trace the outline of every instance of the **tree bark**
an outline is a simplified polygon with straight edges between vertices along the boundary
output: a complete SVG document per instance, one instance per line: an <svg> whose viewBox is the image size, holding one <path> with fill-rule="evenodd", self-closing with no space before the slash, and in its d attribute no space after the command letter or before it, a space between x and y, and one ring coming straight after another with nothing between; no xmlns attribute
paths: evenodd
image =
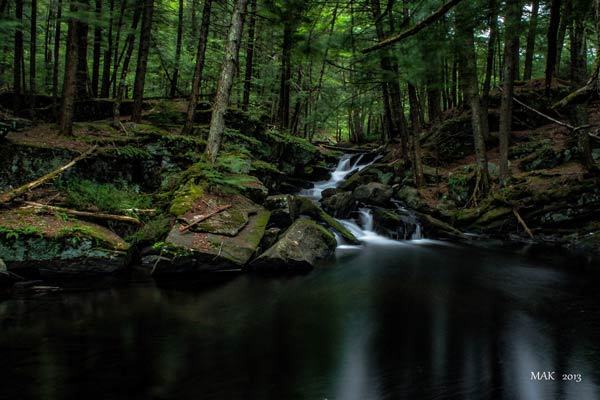
<svg viewBox="0 0 600 400"><path fill-rule="evenodd" d="M178 25L176 41L175 66L172 77L169 95L172 98L176 97L181 55L183 28L184 1L185 0L179 0L178 21Z"/></svg>
<svg viewBox="0 0 600 400"><path fill-rule="evenodd" d="M521 7L519 0L507 5L505 22L504 70L500 114L499 140L500 142L500 182L504 187L508 182L510 176L508 164L508 150L510 139L512 119L513 98L514 82L516 74L515 68L516 66L515 59L519 50L518 46L519 34L519 30L521 23Z"/></svg>
<svg viewBox="0 0 600 400"><path fill-rule="evenodd" d="M279 113L279 122L283 130L289 128L290 108L291 82L291 59L293 43L293 29L292 24L293 22L286 19L284 22L284 27L282 49L282 62L280 74L280 80Z"/></svg>
<svg viewBox="0 0 600 400"><path fill-rule="evenodd" d="M143 5L143 0L140 0L135 9L130 32L127 37L124 45L125 53L119 81L117 88L113 105L113 120L112 125L116 127L120 127L120 105L123 98L125 87L126 79L129 69L130 60L133 53L135 41L135 34L139 21Z"/></svg>
<svg viewBox="0 0 600 400"><path fill-rule="evenodd" d="M37 0L31 0L31 12L30 47L30 62L29 86L30 104L31 117L34 118L35 103L36 85L36 67L37 45Z"/></svg>
<svg viewBox="0 0 600 400"><path fill-rule="evenodd" d="M548 47L546 61L545 81L546 93L549 96L553 77L555 73L557 54L557 33L560 21L560 16L561 0L552 0L550 12L550 21L547 34L547 43Z"/></svg>
<svg viewBox="0 0 600 400"><path fill-rule="evenodd" d="M70 0L70 6L71 16L69 20L68 33L67 37L65 66L62 95L62 106L60 120L60 129L63 134L72 136L74 104L76 93L77 69L79 56L78 55L78 47L79 43L78 36L78 28L80 25L73 15L78 11L78 7L74 0Z"/></svg>
<svg viewBox="0 0 600 400"><path fill-rule="evenodd" d="M59 109L58 102L59 71L60 62L60 44L61 32L62 4L62 0L58 0L57 5L55 34L53 54L54 61L53 66L52 96L53 100L53 114L56 120L58 118L58 113Z"/></svg>
<svg viewBox="0 0 600 400"><path fill-rule="evenodd" d="M535 40L537 31L538 19L539 4L539 0L532 0L532 8L529 25L527 40L526 55L525 60L524 73L523 80L530 80L532 76L533 57L535 50Z"/></svg>
<svg viewBox="0 0 600 400"><path fill-rule="evenodd" d="M99 92L98 92L100 76L100 62L101 54L102 32L102 26L101 28L100 23L102 12L102 0L95 0L95 24L94 35L93 58L92 70L91 89L91 93L93 97L98 97Z"/></svg>
<svg viewBox="0 0 600 400"><path fill-rule="evenodd" d="M228 105L235 71L238 61L241 38L243 27L244 15L246 11L248 0L237 0L235 4L234 11L232 16L229 30L225 55L213 108L208 140L206 150L206 156L211 163L215 163L221 145L224 128L224 115Z"/></svg>
<svg viewBox="0 0 600 400"><path fill-rule="evenodd" d="M491 81L494 68L494 63L495 45L498 34L498 25L497 4L496 0L489 0L489 23L490 33L487 45L486 68L481 98L482 118L481 124L484 140L488 140L490 136L489 131L489 111L489 95L491 87Z"/></svg>
<svg viewBox="0 0 600 400"><path fill-rule="evenodd" d="M252 85L253 63L255 44L255 31L257 7L257 0L251 0L251 7L248 34L248 41L246 49L246 59L245 70L244 85L242 105L242 110L247 112L249 105Z"/></svg>
<svg viewBox="0 0 600 400"><path fill-rule="evenodd" d="M212 0L205 0L203 8L202 22L201 24L196 56L196 60L190 96L185 123L181 134L191 134L193 129L193 123L202 81L203 70L205 63L205 56L209 30L211 12Z"/></svg>
<svg viewBox="0 0 600 400"><path fill-rule="evenodd" d="M15 114L21 111L22 90L23 92L22 83L22 78L23 70L22 68L23 52L23 0L15 0L15 17L19 25L15 31L14 38L14 52L13 75L14 108Z"/></svg>
<svg viewBox="0 0 600 400"><path fill-rule="evenodd" d="M487 161L486 147L481 124L482 118L482 110L478 91L477 68L474 38L474 30L471 16L463 6L456 9L456 27L457 37L459 41L460 67L460 80L462 88L470 107L472 115L472 125L476 158L476 166L477 182L474 191L474 197L478 194L486 194L489 189L489 175Z"/></svg>
<svg viewBox="0 0 600 400"><path fill-rule="evenodd" d="M109 11L110 15L108 24L108 28L107 41L106 48L103 54L103 61L102 80L100 92L100 97L105 98L109 98L110 88L111 66L112 61L113 45L113 22L114 0L110 0Z"/></svg>
<svg viewBox="0 0 600 400"><path fill-rule="evenodd" d="M413 172L416 186L419 188L423 186L424 182L424 178L421 153L420 138L421 127L418 114L419 113L418 106L417 92L414 85L408 82L408 86L409 108L410 106L409 116L412 128L412 156Z"/></svg>
<svg viewBox="0 0 600 400"><path fill-rule="evenodd" d="M143 99L145 80L150 45L152 22L154 7L154 0L145 0L141 26L140 41L137 62L133 93L133 106L131 120L137 123L141 122Z"/></svg>
<svg viewBox="0 0 600 400"><path fill-rule="evenodd" d="M76 38L78 42L77 46L78 48L77 55L78 53L76 86L76 98L82 99L89 98L91 94L90 88L91 84L89 79L88 60L88 38L89 26L86 20L79 19L77 22L77 36ZM90 0L79 0L80 6L79 11L88 11L90 2Z"/></svg>

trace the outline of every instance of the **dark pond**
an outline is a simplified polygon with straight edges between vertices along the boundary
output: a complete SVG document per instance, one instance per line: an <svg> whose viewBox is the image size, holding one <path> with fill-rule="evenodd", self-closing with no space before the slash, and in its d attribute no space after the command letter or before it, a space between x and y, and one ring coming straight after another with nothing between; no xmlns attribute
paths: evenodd
<svg viewBox="0 0 600 400"><path fill-rule="evenodd" d="M600 311L598 297L598 278L563 264L569 259L542 257L525 252L464 247L436 242L423 241L392 245L370 245L361 251L349 250L333 264L302 276L277 278L242 274L222 282L189 282L157 286L153 281L134 280L103 288L88 288L83 282L59 294L14 296L0 303L0 353L3 367L0 376L0 397L8 399L312 399L316 400L413 399L560 399L589 400L600 399ZM531 374L555 371L555 381L534 381ZM563 374L573 374L573 381L562 381Z"/></svg>

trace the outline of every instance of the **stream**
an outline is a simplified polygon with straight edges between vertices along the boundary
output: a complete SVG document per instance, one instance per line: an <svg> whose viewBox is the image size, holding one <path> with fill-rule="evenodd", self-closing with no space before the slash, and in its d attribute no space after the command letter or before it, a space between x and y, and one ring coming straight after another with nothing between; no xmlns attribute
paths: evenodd
<svg viewBox="0 0 600 400"><path fill-rule="evenodd" d="M546 249L489 245L468 246L412 237L416 240L394 241L374 233L369 209L364 208L351 220L341 221L364 243L360 246L339 244L336 259L308 274L280 277L246 274L212 274L210 279L160 283L143 277L64 283L65 291L41 296L26 293L0 301L0 351L4 366L0 379L0 399L275 399L348 400L418 399L600 400L600 309L598 301L598 276L582 271L574 258ZM337 167L333 178L302 194L318 200L322 191L368 163L347 157ZM536 380L550 370L555 380Z"/></svg>

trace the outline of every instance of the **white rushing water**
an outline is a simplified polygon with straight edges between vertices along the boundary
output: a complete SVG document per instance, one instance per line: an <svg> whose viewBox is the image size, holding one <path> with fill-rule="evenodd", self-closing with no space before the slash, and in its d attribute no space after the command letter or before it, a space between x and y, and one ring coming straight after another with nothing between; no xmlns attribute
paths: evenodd
<svg viewBox="0 0 600 400"><path fill-rule="evenodd" d="M300 192L300 195L316 200L320 200L323 191L330 188L334 188L353 172L361 170L372 164L382 156L379 156L368 162L363 162L364 154L357 155L345 154L338 163L329 180L317 182L315 183L313 188L309 189L305 189Z"/></svg>
<svg viewBox="0 0 600 400"><path fill-rule="evenodd" d="M345 154L339 161L329 180L316 182L313 188L301 190L300 195L316 201L320 200L324 190L336 187L351 174L359 171L367 167L382 157L378 156L371 160L366 162L364 154L356 155ZM372 244L381 245L401 245L406 243L399 241L390 239L375 232L374 227L372 211L368 208L360 208L358 212L358 219L337 220L359 240L366 245ZM351 249L359 249L363 246L351 245L347 243L342 236L336 233L335 235L338 243L338 250ZM422 239L421 227L415 217L416 230L409 239L413 240L418 240Z"/></svg>

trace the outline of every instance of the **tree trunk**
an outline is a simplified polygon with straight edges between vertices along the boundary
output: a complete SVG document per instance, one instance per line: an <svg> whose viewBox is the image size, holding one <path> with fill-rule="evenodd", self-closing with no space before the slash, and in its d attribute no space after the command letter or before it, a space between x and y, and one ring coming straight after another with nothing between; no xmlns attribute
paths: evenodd
<svg viewBox="0 0 600 400"><path fill-rule="evenodd" d="M516 74L515 68L516 66L515 59L519 50L518 46L519 30L521 23L521 6L517 0L507 6L505 21L504 73L504 79L502 89L500 116L499 138L500 144L500 182L504 187L508 182L510 176L508 164L508 150L510 139L512 119L513 98L514 82Z"/></svg>
<svg viewBox="0 0 600 400"><path fill-rule="evenodd" d="M498 24L497 5L496 0L489 0L489 21L490 33L487 45L486 68L481 98L482 132L484 140L488 140L490 136L489 131L489 122L488 118L489 106L489 95L491 87L491 81L494 68L494 63L495 45L498 34Z"/></svg>
<svg viewBox="0 0 600 400"><path fill-rule="evenodd" d="M113 63L113 67L111 81L113 88L113 97L117 97L118 75L118 70L121 59L125 54L128 48L128 39L125 40L125 43L121 52L121 56L119 56L119 48L121 33L123 25L123 20L126 8L127 0L121 0L121 4L117 26L117 30L115 39L114 44ZM142 0L135 0L136 7L136 11L140 8L140 4L138 3ZM135 11L134 14L135 17Z"/></svg>
<svg viewBox="0 0 600 400"><path fill-rule="evenodd" d="M36 47L37 39L37 0L31 0L31 18L30 41L30 65L29 84L30 104L31 117L34 118L35 103L36 85L36 65L37 45Z"/></svg>
<svg viewBox="0 0 600 400"><path fill-rule="evenodd" d="M562 2L562 8L557 36L556 51L555 75L561 77L561 64L563 49L568 26L571 24L571 0L566 0Z"/></svg>
<svg viewBox="0 0 600 400"><path fill-rule="evenodd" d="M120 123L120 106L125 89L126 79L129 69L130 60L133 53L135 41L135 35L139 21L144 1L140 0L135 9L130 32L127 37L124 47L126 51L117 88L113 105L113 126L118 127Z"/></svg>
<svg viewBox="0 0 600 400"><path fill-rule="evenodd" d="M574 16L572 24L569 28L570 46L570 78L573 90L578 88L584 86L587 80L587 72L585 36L585 15L589 9L582 4L576 4L573 10Z"/></svg>
<svg viewBox="0 0 600 400"><path fill-rule="evenodd" d="M89 26L87 20L78 20L77 25L77 38L78 42L77 46L78 50L77 52L78 56L76 86L76 97L80 99L90 98L91 93L90 89L91 85L89 78L88 61L88 36ZM90 0L80 0L80 11L85 12L89 10Z"/></svg>
<svg viewBox="0 0 600 400"><path fill-rule="evenodd" d="M229 30L225 55L213 108L206 151L207 158L211 163L215 163L221 145L224 128L224 115L229 103L229 99L235 71L238 61L241 38L243 27L244 15L246 11L248 0L237 0L234 9Z"/></svg>
<svg viewBox="0 0 600 400"><path fill-rule="evenodd" d="M537 31L537 27L539 6L539 0L532 0L532 8L529 25L527 40L526 54L523 80L530 80L532 76L532 72L533 60L535 49L535 40Z"/></svg>
<svg viewBox="0 0 600 400"><path fill-rule="evenodd" d="M14 52L13 75L13 89L15 98L13 102L15 114L21 111L22 90L23 92L22 83L22 78L23 70L22 68L23 52L23 0L15 0L15 17L19 25L15 31L14 38Z"/></svg>
<svg viewBox="0 0 600 400"><path fill-rule="evenodd" d="M205 60L206 47L208 38L212 0L205 0L203 10L202 20L198 42L196 57L196 61L191 90L188 106L185 124L182 130L182 134L192 134L194 118L202 81L202 77Z"/></svg>
<svg viewBox="0 0 600 400"><path fill-rule="evenodd" d="M113 22L114 0L110 0L109 10L110 14L108 25L109 25L107 37L107 42L106 49L104 52L103 59L102 82L100 92L100 97L105 98L109 98L110 86L111 67L113 48Z"/></svg>
<svg viewBox="0 0 600 400"><path fill-rule="evenodd" d="M293 32L292 21L286 20L284 23L284 28L282 50L282 62L280 74L281 81L280 84L279 109L279 122L282 129L286 129L289 127L290 107L291 83L291 59L293 43Z"/></svg>
<svg viewBox="0 0 600 400"><path fill-rule="evenodd" d="M98 92L100 73L101 44L102 40L102 29L100 23L102 12L102 0L95 0L95 23L94 36L93 59L92 69L91 90L92 96L98 97Z"/></svg>
<svg viewBox="0 0 600 400"><path fill-rule="evenodd" d="M178 26L176 42L175 62L175 66L171 82L169 97L173 98L176 97L181 55L183 28L184 0L179 0L178 22Z"/></svg>
<svg viewBox="0 0 600 400"><path fill-rule="evenodd" d="M139 123L141 120L146 71L150 45L152 21L154 8L154 0L145 0L141 26L140 41L137 62L133 93L133 106L131 118L133 122Z"/></svg>
<svg viewBox="0 0 600 400"><path fill-rule="evenodd" d="M478 91L477 68L474 38L474 30L471 16L470 16L463 6L456 9L456 29L459 42L460 66L460 79L462 88L471 109L472 117L472 125L476 158L476 165L477 181L474 191L474 197L478 194L486 194L489 189L489 175L487 161L486 147L481 124L482 119L482 109Z"/></svg>
<svg viewBox="0 0 600 400"><path fill-rule="evenodd" d="M416 89L414 85L408 82L408 86L409 108L410 106L409 116L412 128L412 156L413 172L416 186L420 188L424 183L424 178L421 153L420 138L421 127L418 114L419 112L418 108L419 108Z"/></svg>
<svg viewBox="0 0 600 400"><path fill-rule="evenodd" d="M62 8L62 0L58 0L57 6L56 19L55 38L54 40L53 59L54 57L53 70L52 95L53 99L53 114L55 119L58 119L58 89L59 83L60 49L61 28Z"/></svg>
<svg viewBox="0 0 600 400"><path fill-rule="evenodd" d="M249 106L252 83L253 62L255 43L255 31L257 7L257 0L251 0L251 12L248 30L248 41L246 49L246 59L245 70L244 85L242 105L242 110L247 111Z"/></svg>
<svg viewBox="0 0 600 400"><path fill-rule="evenodd" d="M552 0L550 12L550 21L547 36L547 43L548 47L546 61L545 81L546 93L549 96L553 77L555 73L557 54L557 33L560 21L560 16L561 0Z"/></svg>
<svg viewBox="0 0 600 400"><path fill-rule="evenodd" d="M60 120L60 128L62 133L66 135L72 135L74 104L76 93L77 70L79 57L78 52L78 46L80 42L78 38L79 32L78 33L79 21L73 16L78 12L78 7L74 0L71 0L70 5L71 16L69 20L66 50L65 68L64 75L62 95L62 106Z"/></svg>

